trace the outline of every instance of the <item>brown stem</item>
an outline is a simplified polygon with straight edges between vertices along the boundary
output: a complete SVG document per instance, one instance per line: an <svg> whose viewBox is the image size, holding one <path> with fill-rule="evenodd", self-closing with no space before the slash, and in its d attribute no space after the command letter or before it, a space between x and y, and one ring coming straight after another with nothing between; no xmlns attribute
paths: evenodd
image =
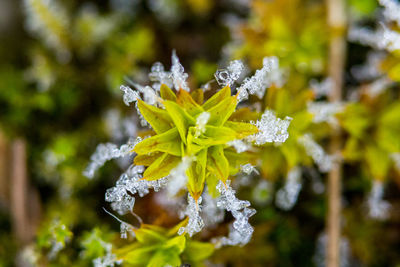
<svg viewBox="0 0 400 267"><path fill-rule="evenodd" d="M333 82L333 89L329 97L329 101L336 102L342 100L342 94L344 70L346 51L346 42L345 33L346 23L345 0L327 0L328 24L331 32L329 48L329 75ZM341 185L342 167L340 162L336 160L328 176L328 204L327 225L327 253L326 266L331 267L338 267L340 263L340 245L341 205ZM330 154L337 155L340 153L341 143L340 129L336 128L333 131L330 147Z"/></svg>

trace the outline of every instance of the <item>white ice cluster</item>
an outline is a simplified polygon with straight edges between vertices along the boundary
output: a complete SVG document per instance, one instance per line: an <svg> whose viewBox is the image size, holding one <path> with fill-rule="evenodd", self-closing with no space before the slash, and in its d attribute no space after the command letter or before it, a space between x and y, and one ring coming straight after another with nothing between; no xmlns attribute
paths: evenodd
<svg viewBox="0 0 400 267"><path fill-rule="evenodd" d="M338 113L342 111L344 107L343 103L339 102L328 102L323 101L319 102L309 102L307 108L309 113L310 112L313 116L313 122L315 123L319 123L326 122L332 125L337 125L338 122L335 116Z"/></svg>
<svg viewBox="0 0 400 267"><path fill-rule="evenodd" d="M203 197L202 216L203 219L206 227L214 227L224 219L224 211L222 208L218 207L217 203L218 199L213 197L205 191L202 196Z"/></svg>
<svg viewBox="0 0 400 267"><path fill-rule="evenodd" d="M244 174L251 175L249 174L253 173L257 175L259 174L258 170L254 166L249 163L248 164L242 165L240 167L241 172L246 173Z"/></svg>
<svg viewBox="0 0 400 267"><path fill-rule="evenodd" d="M201 134L205 132L206 128L204 127L206 126L208 121L210 117L210 113L208 112L202 112L196 119L196 124L194 137L196 138L200 136Z"/></svg>
<svg viewBox="0 0 400 267"><path fill-rule="evenodd" d="M70 23L67 13L64 7L60 5L60 1L50 0L24 0L24 7L26 15L26 19L25 26L28 31L44 40L47 46L56 51L58 60L62 62L67 62L71 56L70 52L66 44L65 35L69 27Z"/></svg>
<svg viewBox="0 0 400 267"><path fill-rule="evenodd" d="M215 76L216 80L220 86L232 86L240 77L244 69L244 64L239 60L235 60L230 62L229 66L225 69L221 69L217 70L217 71L214 76Z"/></svg>
<svg viewBox="0 0 400 267"><path fill-rule="evenodd" d="M373 98L381 94L392 84L393 84L393 81L386 77L382 77L374 81L367 86L365 92L368 95Z"/></svg>
<svg viewBox="0 0 400 267"><path fill-rule="evenodd" d="M111 206L118 214L122 215L127 213L131 211L133 207L135 202L135 197L132 195L137 194L141 197L149 193L149 189L152 188L156 191L158 191L168 183L166 178L159 179L154 181L149 181L141 179L144 170L144 166L136 166L132 165L127 171L120 176L114 187L107 189L105 195L105 199L107 202L111 202Z"/></svg>
<svg viewBox="0 0 400 267"><path fill-rule="evenodd" d="M132 225L125 222L120 219L116 216L111 213L104 208L103 209L104 211L115 219L120 223L120 235L122 239L127 239L128 235L128 232L131 236L135 236L135 234L133 230L134 228Z"/></svg>
<svg viewBox="0 0 400 267"><path fill-rule="evenodd" d="M112 253L112 245L109 243L103 242L102 245L104 249L105 247L106 253L103 257L97 258L93 260L93 266L96 267L113 267L122 263L122 261L117 259L116 255Z"/></svg>
<svg viewBox="0 0 400 267"><path fill-rule="evenodd" d="M328 96L332 90L333 86L333 80L329 77L328 77L319 82L317 80L313 79L310 81L310 85L311 89L314 93L317 98L322 97Z"/></svg>
<svg viewBox="0 0 400 267"><path fill-rule="evenodd" d="M306 154L310 156L314 161L317 165L320 171L325 173L329 171L332 167L333 161L333 157L330 155L326 154L324 150L313 138L311 134L305 134L298 139L299 144L300 144L304 147Z"/></svg>
<svg viewBox="0 0 400 267"><path fill-rule="evenodd" d="M383 201L384 190L384 186L382 182L380 181L374 180L373 183L372 188L368 196L367 202L368 210L368 215L372 218L376 219L383 220L388 218L390 209L391 207L390 203L384 200Z"/></svg>
<svg viewBox="0 0 400 267"><path fill-rule="evenodd" d="M171 74L173 83L176 90L182 89L190 92L190 88L188 86L186 81L188 77L188 74L184 72L184 68L183 67L180 63L179 59L176 54L175 50L173 50L172 55L172 59Z"/></svg>
<svg viewBox="0 0 400 267"><path fill-rule="evenodd" d="M95 173L100 167L104 165L105 162L112 159L121 157L129 155L134 153L133 150L136 144L143 140L139 137L134 140L130 139L127 144L125 144L118 148L116 145L111 143L101 144L98 145L95 152L91 157L91 161L83 173L87 178L93 178Z"/></svg>
<svg viewBox="0 0 400 267"><path fill-rule="evenodd" d="M236 139L238 140L234 140L227 143L227 145L231 146L235 149L237 153L241 153L247 151L251 149L251 145L248 143L242 140Z"/></svg>
<svg viewBox="0 0 400 267"><path fill-rule="evenodd" d="M217 189L221 194L218 200L217 206L231 212L231 213L235 220L234 221L230 228L230 231L228 237L224 237L216 238L212 240L215 244L217 248L225 245L239 245L243 246L249 242L254 231L253 227L248 222L249 218L257 212L253 209L249 207L251 202L237 199L235 195L235 191L230 187L230 182L228 179L225 184L221 180L217 186Z"/></svg>
<svg viewBox="0 0 400 267"><path fill-rule="evenodd" d="M386 20L389 21L395 21L399 26L400 24L400 4L398 1L392 0L379 0L379 3L383 6L384 6L383 14Z"/></svg>
<svg viewBox="0 0 400 267"><path fill-rule="evenodd" d="M201 231L204 226L204 222L200 215L202 199L202 197L201 197L196 201L188 192L188 205L186 209L182 215L186 215L188 218L188 222L186 226L182 227L178 230L178 234L181 235L185 233L188 233L190 237L197 233Z"/></svg>
<svg viewBox="0 0 400 267"><path fill-rule="evenodd" d="M379 69L379 65L382 60L384 57L384 53L375 51L372 51L368 53L366 62L362 65L358 65L351 68L351 73L358 81L372 80L382 75L381 69L380 71Z"/></svg>
<svg viewBox="0 0 400 267"><path fill-rule="evenodd" d="M350 27L348 34L349 41L358 42L363 45L370 46L376 49L385 50L392 52L400 49L400 35L399 33L388 28L385 25L381 24L379 28L375 31L366 28L355 26Z"/></svg>
<svg viewBox="0 0 400 267"><path fill-rule="evenodd" d="M297 201L299 193L302 187L301 176L301 169L298 167L294 167L294 168L290 170L287 176L286 181L284 187L278 190L276 194L276 205L280 208L284 210L289 210L293 208Z"/></svg>
<svg viewBox="0 0 400 267"><path fill-rule="evenodd" d="M279 68L278 58L274 57L265 57L263 60L263 66L261 69L257 70L255 74L251 77L244 80L241 86L237 89L238 93L238 102L248 99L249 94L258 96L259 98L263 97L267 88L274 84L276 84L279 88L283 83L283 76L281 71Z"/></svg>
<svg viewBox="0 0 400 267"><path fill-rule="evenodd" d="M186 156L182 158L182 160L178 165L178 166L172 169L168 177L168 183L166 188L168 193L168 196L171 197L175 196L180 190L186 186L187 181L186 170L188 169L195 158Z"/></svg>
<svg viewBox="0 0 400 267"><path fill-rule="evenodd" d="M272 142L281 143L285 142L289 135L287 131L292 119L293 118L287 117L284 119L277 118L274 112L270 110L265 110L260 120L252 123L259 129L259 132L255 134L248 137L248 140L255 142L256 145L262 145L268 142Z"/></svg>

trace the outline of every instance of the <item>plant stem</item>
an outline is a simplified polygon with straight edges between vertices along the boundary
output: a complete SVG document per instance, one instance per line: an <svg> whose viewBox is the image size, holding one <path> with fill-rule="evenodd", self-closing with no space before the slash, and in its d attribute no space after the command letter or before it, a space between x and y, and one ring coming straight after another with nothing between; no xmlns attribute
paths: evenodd
<svg viewBox="0 0 400 267"><path fill-rule="evenodd" d="M330 37L329 52L329 75L333 82L333 87L328 101L334 102L341 101L342 97L343 80L346 51L346 40L345 35L346 23L345 0L327 0L328 25L331 33ZM340 240L341 210L341 185L342 167L340 161L335 161L328 176L328 202L327 229L326 266L331 267L338 267L340 263ZM337 155L340 153L341 143L340 129L336 127L333 131L330 147L330 154Z"/></svg>

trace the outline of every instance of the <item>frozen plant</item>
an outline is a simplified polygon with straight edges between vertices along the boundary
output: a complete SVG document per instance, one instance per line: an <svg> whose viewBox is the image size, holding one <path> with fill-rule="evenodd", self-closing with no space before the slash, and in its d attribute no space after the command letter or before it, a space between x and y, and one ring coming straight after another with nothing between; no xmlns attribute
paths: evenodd
<svg viewBox="0 0 400 267"><path fill-rule="evenodd" d="M224 184L221 180L217 185L217 189L221 194L217 202L217 206L231 212L231 213L235 220L234 221L230 228L230 231L228 237L224 237L216 238L212 241L219 247L226 245L239 245L243 246L249 242L254 231L253 227L248 222L249 218L257 212L254 209L250 208L250 203L251 202L237 199L235 195L235 191L230 187L230 182L228 179Z"/></svg>
<svg viewBox="0 0 400 267"><path fill-rule="evenodd" d="M313 122L316 123L328 122L331 125L337 125L338 122L335 116L335 115L343 110L344 106L342 103L338 102L332 102L334 103L326 102L309 102L307 108L309 113L310 112L313 116Z"/></svg>
<svg viewBox="0 0 400 267"><path fill-rule="evenodd" d="M187 179L186 171L190 166L192 162L196 158L187 156L183 158L181 163L176 167L170 171L170 173L168 183L166 188L168 193L168 196L171 197L175 196L181 189L185 188L187 181L188 177Z"/></svg>
<svg viewBox="0 0 400 267"><path fill-rule="evenodd" d="M201 207L202 197L198 197L197 201L189 194L188 195L188 204L186 209L183 214L187 216L188 218L188 222L186 226L182 227L178 230L178 234L181 235L185 233L188 233L190 237L194 235L196 233L200 232L204 226L204 222L200 215Z"/></svg>
<svg viewBox="0 0 400 267"><path fill-rule="evenodd" d="M249 162L248 164L242 165L240 166L240 170L244 173L248 175L251 175L249 174L254 173L258 175L259 173L257 169L252 165Z"/></svg>
<svg viewBox="0 0 400 267"><path fill-rule="evenodd" d="M301 171L300 167L295 167L291 170L290 170L287 176L286 181L284 187L278 190L276 194L276 205L280 208L284 210L291 210L297 201L299 193L302 187L301 178Z"/></svg>
<svg viewBox="0 0 400 267"><path fill-rule="evenodd" d="M332 167L333 161L333 157L330 155L326 154L322 147L314 140L311 134L305 134L298 139L298 142L304 147L306 154L310 156L318 166L320 171L323 172L328 172Z"/></svg>
<svg viewBox="0 0 400 267"><path fill-rule="evenodd" d="M234 147L237 153L241 153L247 151L251 149L251 145L248 143L242 140L234 140L229 142L228 141L227 145Z"/></svg>
<svg viewBox="0 0 400 267"><path fill-rule="evenodd" d="M142 140L139 136L136 140L129 140L128 143L123 145L119 148L114 144L111 143L101 144L98 145L95 152L91 157L91 161L88 166L85 170L83 174L89 178L93 178L96 171L102 166L103 166L106 161L117 158L133 154L133 150L134 146Z"/></svg>
<svg viewBox="0 0 400 267"><path fill-rule="evenodd" d="M210 113L208 112L202 112L196 119L195 133L194 136L197 137L198 137L205 132L206 128L206 125L210 117Z"/></svg>
<svg viewBox="0 0 400 267"><path fill-rule="evenodd" d="M383 6L384 6L383 14L386 20L391 21L395 21L400 27L400 4L398 1L392 0L379 0L379 3Z"/></svg>
<svg viewBox="0 0 400 267"><path fill-rule="evenodd" d="M130 236L135 236L135 234L133 230L134 228L133 226L123 221L111 213L107 211L107 210L103 208L104 211L115 219L119 222L120 222L120 234L122 239L127 239L129 233L132 235Z"/></svg>
<svg viewBox="0 0 400 267"><path fill-rule="evenodd" d="M273 142L281 143L285 142L289 135L287 131L292 119L293 118L287 117L284 119L277 118L274 112L270 110L265 110L260 120L253 123L259 130L259 132L249 137L248 139L255 142L256 145L262 145L268 142L270 143Z"/></svg>
<svg viewBox="0 0 400 267"><path fill-rule="evenodd" d="M161 84L165 84L169 87L173 87L173 83L170 72L165 71L163 64L159 62L155 62L151 68L151 71L148 76L149 76L150 81L155 82L155 84L153 84L153 88L154 88L159 91L160 89Z"/></svg>
<svg viewBox="0 0 400 267"><path fill-rule="evenodd" d="M172 55L172 59L171 74L174 86L176 90L178 90L182 89L187 91L191 91L187 84L186 79L188 78L188 74L184 72L184 67L180 64L179 59L176 54L175 50L173 50Z"/></svg>
<svg viewBox="0 0 400 267"><path fill-rule="evenodd" d="M383 220L388 218L390 209L391 207L390 203L384 200L383 199L384 191L384 187L382 181L374 180L373 183L372 188L368 196L367 202L368 210L368 214L371 218Z"/></svg>
<svg viewBox="0 0 400 267"><path fill-rule="evenodd" d="M311 89L317 98L328 96L332 90L333 86L333 80L329 77L327 78L326 78L320 82L316 81L318 80L313 79L310 81L310 85Z"/></svg>
<svg viewBox="0 0 400 267"><path fill-rule="evenodd" d="M260 98L263 97L267 88L274 84L280 87L283 83L282 75L279 68L278 59L275 57L267 57L263 59L263 66L261 69L257 70L255 74L251 77L244 80L241 86L237 89L238 93L238 102L248 99L248 95L255 95Z"/></svg>
<svg viewBox="0 0 400 267"><path fill-rule="evenodd" d="M243 63L239 60L235 60L231 62L230 61L229 67L228 65L227 69L221 69L216 71L215 75L214 75L217 81L220 86L232 86L240 77L244 69L244 67Z"/></svg>

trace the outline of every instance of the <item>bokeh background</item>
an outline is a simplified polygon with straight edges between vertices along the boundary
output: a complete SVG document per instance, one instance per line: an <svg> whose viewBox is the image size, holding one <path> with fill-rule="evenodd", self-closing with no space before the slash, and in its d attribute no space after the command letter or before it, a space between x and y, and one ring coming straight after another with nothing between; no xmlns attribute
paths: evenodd
<svg viewBox="0 0 400 267"><path fill-rule="evenodd" d="M289 99L300 97L302 89L308 89L311 79L322 80L327 76L329 32L325 1L303 0L248 1L244 0L133 0L85 1L69 0L0 0L0 266L91 266L96 250L86 244L91 235L100 235L104 240L119 243L119 224L101 208L109 206L104 200L104 191L113 185L128 162L123 160L108 163L92 180L81 175L98 143L111 142L122 144L140 130L135 110L124 105L119 87L129 79L144 84L148 81L147 74L156 60L169 67L171 52L175 48L184 68L190 75L189 82L192 88L199 87L212 79L216 70L233 59L243 59L251 72L260 67L264 56L277 56L290 77L287 82ZM208 261L208 265L225 266L323 266L325 217L327 213L326 192L326 175L306 163L301 166L303 173L303 185L296 204L291 210L283 210L276 206L270 191L260 192L260 181L252 180L239 191L241 199L249 199L258 212L251 220L256 229L252 240L246 247L229 247L217 250ZM343 169L342 210L342 266L400 266L400 173L394 166L383 168L369 166L381 157L380 150L364 161L359 155L345 162ZM338 116L351 139L353 123L364 123L361 118L375 115L399 101L398 84L393 82L387 91L377 99L360 98L355 102L363 105ZM345 88L346 97L371 81L361 82L354 74L354 67L366 62L368 53L375 50L369 46L347 41ZM177 220L158 204L151 194L137 201L135 209L145 222L170 225ZM376 26L379 7L375 0L352 0L347 2L350 23L356 21L372 27ZM374 180L384 181L385 187L384 199L390 204L390 215L381 220L369 217L366 202ZM272 151L266 155L261 177L278 189L285 184L284 175L279 170L280 154ZM395 146L400 136L379 137L370 134L379 123L368 121L365 134L354 147L346 146L348 154L376 142L374 138L385 138ZM397 55L389 55L382 70L396 82ZM391 113L396 119L400 116L398 108ZM273 101L272 108L280 108Z"/></svg>

